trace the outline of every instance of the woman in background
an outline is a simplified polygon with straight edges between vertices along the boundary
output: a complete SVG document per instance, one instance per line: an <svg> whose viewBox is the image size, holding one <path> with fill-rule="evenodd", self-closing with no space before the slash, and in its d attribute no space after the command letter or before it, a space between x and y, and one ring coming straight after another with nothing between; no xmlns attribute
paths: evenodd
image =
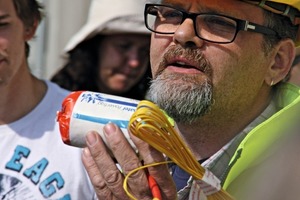
<svg viewBox="0 0 300 200"><path fill-rule="evenodd" d="M65 51L68 57L66 64L50 80L71 91L80 90L86 90L116 95L140 100L144 98L151 76L149 60L150 34L144 25L143 12L144 5L143 1L137 0L129 0L125 1L119 0L93 0L90 7L88 20L81 30L74 35L66 46Z"/></svg>

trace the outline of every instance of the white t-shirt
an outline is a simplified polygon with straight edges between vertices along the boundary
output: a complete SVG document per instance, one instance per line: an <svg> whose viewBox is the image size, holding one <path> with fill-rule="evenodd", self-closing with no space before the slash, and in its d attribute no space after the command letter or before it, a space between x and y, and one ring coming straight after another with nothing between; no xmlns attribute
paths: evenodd
<svg viewBox="0 0 300 200"><path fill-rule="evenodd" d="M60 200L90 200L95 198L95 194L86 172L81 161L81 149L65 145L62 141L56 119L56 113L61 107L62 102L69 92L46 80L48 88L46 95L40 103L28 114L22 118L8 125L0 125L0 199L11 200L39 200L43 199Z"/></svg>

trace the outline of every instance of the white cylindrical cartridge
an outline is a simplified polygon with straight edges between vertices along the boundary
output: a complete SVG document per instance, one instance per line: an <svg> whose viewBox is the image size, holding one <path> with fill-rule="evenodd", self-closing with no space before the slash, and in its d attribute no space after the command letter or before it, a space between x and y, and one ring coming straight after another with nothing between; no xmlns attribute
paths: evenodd
<svg viewBox="0 0 300 200"><path fill-rule="evenodd" d="M100 134L105 143L106 143L103 133L103 128L105 124L112 122L119 126L127 139L133 148L136 149L134 144L130 139L127 129L130 117L134 113L139 102L138 100L131 99L117 96L94 92L86 91L76 91L71 93L63 100L61 110L57 112L57 122L59 123L59 127L62 139L65 144L78 147L86 147L85 135L88 131L95 130Z"/></svg>

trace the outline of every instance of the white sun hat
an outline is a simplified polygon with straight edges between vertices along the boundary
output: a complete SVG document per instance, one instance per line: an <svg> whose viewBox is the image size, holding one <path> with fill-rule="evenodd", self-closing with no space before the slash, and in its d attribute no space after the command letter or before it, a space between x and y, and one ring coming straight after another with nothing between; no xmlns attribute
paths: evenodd
<svg viewBox="0 0 300 200"><path fill-rule="evenodd" d="M63 51L68 52L75 48L77 45L86 40L93 37L98 34L106 34L127 33L131 33L150 34L150 31L145 27L144 23L144 19L143 15L145 2L144 0L92 0L89 10L88 18L86 24L70 39Z"/></svg>

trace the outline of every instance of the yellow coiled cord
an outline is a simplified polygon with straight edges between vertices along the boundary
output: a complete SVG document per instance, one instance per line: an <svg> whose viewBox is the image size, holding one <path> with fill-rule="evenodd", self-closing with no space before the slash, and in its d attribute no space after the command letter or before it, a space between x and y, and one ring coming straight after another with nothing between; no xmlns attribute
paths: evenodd
<svg viewBox="0 0 300 200"><path fill-rule="evenodd" d="M205 175L206 170L199 163L194 157L192 153L180 137L171 124L165 115L158 106L147 100L144 100L139 103L135 112L131 117L128 127L131 133L149 144L156 149L164 154L180 167L183 169L197 180L202 180ZM219 190L214 193L207 196L207 200L232 200L233 198L225 191L220 188ZM130 198L135 199L127 190L127 179L131 174L130 172L125 179L124 184L124 188ZM151 166L147 165L136 169L135 171ZM165 164L165 162L160 163L155 163L151 165Z"/></svg>

